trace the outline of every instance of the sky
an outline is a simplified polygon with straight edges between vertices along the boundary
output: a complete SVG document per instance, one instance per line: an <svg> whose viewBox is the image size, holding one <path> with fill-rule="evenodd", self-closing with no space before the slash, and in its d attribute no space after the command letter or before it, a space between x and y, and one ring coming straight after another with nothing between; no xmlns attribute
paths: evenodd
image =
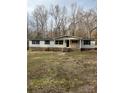
<svg viewBox="0 0 124 93"><path fill-rule="evenodd" d="M28 0L27 5L27 11L30 15L34 9L35 9L37 5L43 5L47 8L49 9L51 5L56 5L57 4L61 6L67 6L65 7L69 8L71 3L76 2L77 4L80 8L87 9L91 8L96 9L97 0L96 2L96 0Z"/></svg>

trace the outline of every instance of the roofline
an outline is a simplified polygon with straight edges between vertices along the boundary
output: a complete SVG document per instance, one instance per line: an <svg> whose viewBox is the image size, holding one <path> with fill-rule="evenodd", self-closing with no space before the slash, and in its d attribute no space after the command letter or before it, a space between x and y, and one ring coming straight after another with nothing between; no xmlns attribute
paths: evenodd
<svg viewBox="0 0 124 93"><path fill-rule="evenodd" d="M52 39L29 39L29 41L36 40L44 41L45 40L54 40Z"/></svg>
<svg viewBox="0 0 124 93"><path fill-rule="evenodd" d="M76 36L72 36L64 35L66 36L61 36L53 38L49 38L39 39L28 39L28 41L37 40L43 41L46 40L51 40L52 41L57 39L66 37L67 38L75 38L79 40L96 40L92 38L84 38Z"/></svg>
<svg viewBox="0 0 124 93"><path fill-rule="evenodd" d="M69 37L81 39L81 37L75 36L70 36L67 35L63 36L53 38L55 39L59 39L60 38L67 37L68 38Z"/></svg>

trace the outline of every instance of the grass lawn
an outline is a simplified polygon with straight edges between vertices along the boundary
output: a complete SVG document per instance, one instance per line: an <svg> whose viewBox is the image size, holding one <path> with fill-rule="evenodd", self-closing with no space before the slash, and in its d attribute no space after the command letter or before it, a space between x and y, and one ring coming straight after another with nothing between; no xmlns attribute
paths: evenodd
<svg viewBox="0 0 124 93"><path fill-rule="evenodd" d="M28 79L28 83L27 85L28 89L28 93L96 93L96 83L97 76L96 56L97 54L95 50L91 50L93 51L85 51L79 52L81 51L67 52L59 52L35 51L28 51L28 55L27 53L28 59L27 66Z"/></svg>

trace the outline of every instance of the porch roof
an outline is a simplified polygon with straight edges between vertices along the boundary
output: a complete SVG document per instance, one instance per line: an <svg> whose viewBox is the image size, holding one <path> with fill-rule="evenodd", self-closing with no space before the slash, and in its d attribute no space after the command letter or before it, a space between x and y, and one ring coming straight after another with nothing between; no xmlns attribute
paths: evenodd
<svg viewBox="0 0 124 93"><path fill-rule="evenodd" d="M82 37L72 36L63 36L54 38L56 40L80 40L81 38Z"/></svg>
<svg viewBox="0 0 124 93"><path fill-rule="evenodd" d="M38 40L42 41L49 40L51 41L56 40L93 40L95 39L84 38L76 36L62 36L54 38L50 38L38 39L31 39L29 40L28 38L28 41L32 40L30 41L34 40Z"/></svg>

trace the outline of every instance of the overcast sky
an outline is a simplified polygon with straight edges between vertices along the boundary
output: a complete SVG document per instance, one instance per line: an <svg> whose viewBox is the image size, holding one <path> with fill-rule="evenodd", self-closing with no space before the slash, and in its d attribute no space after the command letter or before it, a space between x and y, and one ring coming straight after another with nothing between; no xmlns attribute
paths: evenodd
<svg viewBox="0 0 124 93"><path fill-rule="evenodd" d="M69 5L74 2L76 2L79 7L86 9L93 8L94 9L95 8L96 10L96 0L28 0L27 10L29 14L32 13L32 12L37 5L43 5L47 8L49 9L49 8L52 4L55 5L57 4L61 6L66 6L67 8L71 6Z"/></svg>

